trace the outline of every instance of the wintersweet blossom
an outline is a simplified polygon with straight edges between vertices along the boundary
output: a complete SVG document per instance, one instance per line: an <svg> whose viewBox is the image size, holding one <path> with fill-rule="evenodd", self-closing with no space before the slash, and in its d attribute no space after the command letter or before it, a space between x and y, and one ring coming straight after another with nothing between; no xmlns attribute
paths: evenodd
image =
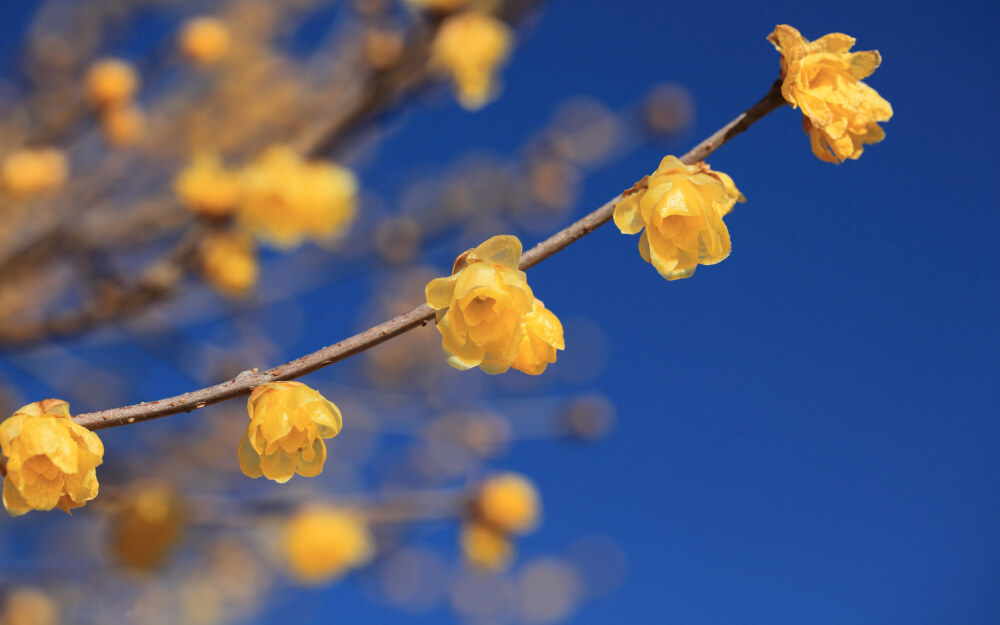
<svg viewBox="0 0 1000 625"><path fill-rule="evenodd" d="M179 172L174 181L174 191L181 203L192 212L213 217L221 217L233 213L240 199L241 191L240 178L238 174L225 168L218 156L206 153L200 153L193 158L190 164Z"/></svg>
<svg viewBox="0 0 1000 625"><path fill-rule="evenodd" d="M731 250L730 236L723 219L732 209L736 202L746 201L729 176L712 170L704 163L688 166L674 156L667 156L648 178L646 187L626 192L625 197L616 205L613 216L615 223L623 234L642 233L639 242L640 254L645 261L651 263L665 279L674 280L691 276L698 264L707 265L718 263L727 258Z"/></svg>
<svg viewBox="0 0 1000 625"><path fill-rule="evenodd" d="M9 153L0 163L0 180L7 191L16 195L31 195L58 188L64 184L69 174L69 167L65 153L57 148L25 148Z"/></svg>
<svg viewBox="0 0 1000 625"><path fill-rule="evenodd" d="M237 212L238 221L259 239L281 248L295 247L304 239L321 240L342 236L353 222L356 215L357 180L350 170L331 163L305 161L289 146L276 146L266 150L253 162L244 169L242 176L242 195Z"/></svg>
<svg viewBox="0 0 1000 625"><path fill-rule="evenodd" d="M522 329L523 337L518 349L517 355L511 366L516 369L531 375L538 375L544 372L548 364L556 361L557 351L565 348L562 325L557 316L543 306L541 300L535 299L533 309L522 318Z"/></svg>
<svg viewBox="0 0 1000 625"><path fill-rule="evenodd" d="M119 507L115 510L111 520L111 550L117 561L130 568L145 571L155 570L164 563L182 536L187 517L186 507L179 494L169 483L151 480L134 484L122 497Z"/></svg>
<svg viewBox="0 0 1000 625"><path fill-rule="evenodd" d="M514 236L494 236L458 258L452 276L431 280L424 289L428 305L436 311L436 326L442 337L442 347L448 355L448 364L459 369L478 367L489 375L506 372L516 359L524 333L522 323L524 316L531 312L534 298L523 271L518 269L522 248L520 241Z"/></svg>
<svg viewBox="0 0 1000 625"><path fill-rule="evenodd" d="M57 506L67 512L83 505L97 495L99 486L96 476L96 467L102 463L104 447L97 435L74 422L70 415L68 402L56 399L48 399L23 406L0 425L0 466L4 475L3 502L11 516L18 516L32 510L50 510Z"/></svg>
<svg viewBox="0 0 1000 625"><path fill-rule="evenodd" d="M778 25L768 39L781 54L782 95L794 107L800 107L804 113L803 126L810 137L813 153L823 161L836 163L861 157L864 145L881 141L886 135L877 122L889 121L893 113L891 105L873 89L860 80L873 73L882 61L878 51L849 52L856 39L841 33L830 33L811 43L790 25Z"/></svg>
<svg viewBox="0 0 1000 625"><path fill-rule="evenodd" d="M497 92L495 77L498 68L510 54L512 36L511 29L502 21L481 11L470 11L449 17L442 23L432 45L430 64L437 72L450 78L454 84L459 100L463 107L472 110L480 108L490 101Z"/></svg>
<svg viewBox="0 0 1000 625"><path fill-rule="evenodd" d="M231 297L243 297L254 289L258 275L258 265L255 252L255 246L252 238L244 233L228 232L221 232L209 235L202 241L201 248L202 272L207 281L220 292Z"/></svg>
<svg viewBox="0 0 1000 625"><path fill-rule="evenodd" d="M118 59L103 59L96 62L89 68L85 81L86 95L91 104L99 108L124 104L133 98L138 89L139 83L138 74L132 65L125 61Z"/></svg>
<svg viewBox="0 0 1000 625"><path fill-rule="evenodd" d="M540 511L540 498L537 490L530 480L521 475L513 473L502 473L487 479L480 487L475 500L475 512L478 519L496 529L506 533L523 534L533 531L539 523Z"/></svg>
<svg viewBox="0 0 1000 625"><path fill-rule="evenodd" d="M510 563L514 555L514 549L510 536L505 532L474 519L462 524L459 539L459 543L464 559L471 567L491 571L497 571L505 569Z"/></svg>
<svg viewBox="0 0 1000 625"><path fill-rule="evenodd" d="M208 65L216 62L226 55L230 46L231 38L229 29L223 21L217 18L208 16L201 16L191 19L185 23L180 33L179 40L179 47L182 54L194 63L201 65Z"/></svg>
<svg viewBox="0 0 1000 625"><path fill-rule="evenodd" d="M375 553L374 540L366 523L354 512L327 506L314 506L302 510L287 522L284 532L284 552L289 571L300 583L317 584L331 581L345 574L348 570L362 566L371 560Z"/></svg>
<svg viewBox="0 0 1000 625"><path fill-rule="evenodd" d="M238 447L240 467L247 476L254 478L263 476L280 483L287 482L295 473L308 477L314 477L322 472L327 453L323 439L335 437L342 429L342 416L338 407L326 399L318 392L302 383L291 381L265 383L255 388L248 399L248 411L251 421Z"/></svg>

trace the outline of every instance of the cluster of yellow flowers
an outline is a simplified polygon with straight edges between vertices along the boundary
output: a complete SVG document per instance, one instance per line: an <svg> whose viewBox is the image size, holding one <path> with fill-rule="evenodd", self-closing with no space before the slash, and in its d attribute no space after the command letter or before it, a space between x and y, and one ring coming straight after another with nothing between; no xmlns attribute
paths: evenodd
<svg viewBox="0 0 1000 625"><path fill-rule="evenodd" d="M490 101L498 91L495 75L499 66L505 62L511 51L512 34L510 28L502 21L484 12L470 11L448 17L442 23L432 45L430 66L435 71L453 81L461 106L471 110L479 109Z"/></svg>
<svg viewBox="0 0 1000 625"><path fill-rule="evenodd" d="M97 495L96 467L103 462L104 447L96 434L76 424L70 416L68 404L62 400L49 399L23 406L0 425L0 469L4 476L3 501L5 507L12 516L18 516L32 510L50 510L58 506L65 511L82 506Z"/></svg>
<svg viewBox="0 0 1000 625"><path fill-rule="evenodd" d="M353 511L326 505L315 505L302 510L287 522L284 529L283 550L288 568L293 577L302 583L317 584L333 581L351 569L363 566L373 558L375 553L375 543L368 526L360 515Z"/></svg>
<svg viewBox="0 0 1000 625"><path fill-rule="evenodd" d="M689 277L693 274L698 264L708 265L717 263L727 258L731 250L729 232L722 218L732 210L736 202L745 200L728 175L711 170L704 162L689 167L674 156L667 156L648 178L646 187L630 192L616 205L613 218L621 233L630 234L642 233L639 242L640 254L645 261L651 263L664 278L671 280Z"/></svg>
<svg viewBox="0 0 1000 625"><path fill-rule="evenodd" d="M527 282L525 273L518 268L522 250L521 242L514 236L504 235L490 238L474 249L467 251L457 259L451 277L433 279L425 288L428 305L436 311L437 328L442 336L442 345L451 366L463 370L477 367L489 374L503 373L512 367L532 375L542 374L548 364L556 361L556 351L564 349L563 328L558 318L535 298Z"/></svg>
<svg viewBox="0 0 1000 625"><path fill-rule="evenodd" d="M782 94L787 102L803 111L803 126L810 139L814 154L824 161L836 163L861 157L864 145L881 141L886 135L877 122L889 121L893 113L891 105L873 89L861 81L875 71L882 61L878 51L849 52L856 39L841 33L832 33L810 43L792 26L778 25L768 39L782 55L781 62Z"/></svg>
<svg viewBox="0 0 1000 625"><path fill-rule="evenodd" d="M470 517L463 523L460 535L460 545L464 557L469 564L475 567L490 570L498 570L507 566L513 558L514 552L512 536L530 533L538 527L541 513L540 498L534 485L524 476L512 473L504 473L489 478L479 488L472 505Z"/></svg>
<svg viewBox="0 0 1000 625"><path fill-rule="evenodd" d="M138 73L132 65L120 59L101 59L90 66L85 81L86 98L99 114L103 132L106 140L114 146L125 146L133 144L141 138L145 129L145 116L134 100L140 84Z"/></svg>
<svg viewBox="0 0 1000 625"><path fill-rule="evenodd" d="M181 203L191 211L211 219L220 219L232 216L243 231L263 242L282 248L294 247L305 239L323 241L338 238L344 234L356 217L357 180L351 171L336 164L306 161L288 146L276 146L268 149L242 169L227 169L216 155L199 154L175 177L174 190ZM253 240L241 233L228 233L208 238L202 246L202 271L211 284L227 295L240 296L252 290L256 282L257 266Z"/></svg>
<svg viewBox="0 0 1000 625"><path fill-rule="evenodd" d="M0 162L0 180L7 191L13 195L27 196L58 188L64 184L68 176L69 170L68 162L64 152L54 148L24 148L10 153Z"/></svg>

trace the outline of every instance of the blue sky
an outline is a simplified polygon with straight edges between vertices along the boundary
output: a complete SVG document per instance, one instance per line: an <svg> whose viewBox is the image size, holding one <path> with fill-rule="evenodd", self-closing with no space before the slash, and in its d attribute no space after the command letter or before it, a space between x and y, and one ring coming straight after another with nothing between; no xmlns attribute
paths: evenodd
<svg viewBox="0 0 1000 625"><path fill-rule="evenodd" d="M689 88L698 106L692 145L764 95L778 71L778 55L765 39L776 23L790 23L811 39L838 30L858 38L857 49L879 49L884 65L867 81L894 105L885 142L867 148L861 160L834 167L812 156L796 110L780 109L710 157L712 166L731 175L748 199L727 218L734 251L721 265L699 268L692 279L668 283L638 257L636 241L608 225L529 272L533 288L552 310L589 317L605 329L610 347L605 372L591 385L616 400L617 427L607 439L588 447L519 443L502 465L532 475L545 497L546 525L523 545L527 553L563 552L576 536L591 533L610 535L622 544L628 560L628 578L615 595L584 605L575 623L972 624L1000 623L1000 370L1000 258L995 241L1000 221L993 193L998 135L995 30L1000 12L994 3L912 3L699 2L674 8L656 0L556 2L526 31L507 71L503 98L473 116L452 105L416 109L363 173L365 185L399 185L400 170L419 162L446 164L473 145L510 155L568 95L590 95L616 108L632 103L654 83L674 81ZM654 168L668 148L651 145L586 178L575 215L587 213ZM403 622L398 612L369 603L352 584L315 597L311 615L333 610L362 622ZM315 296L326 320L301 339L303 345L327 344L332 327L353 330L355 311L335 309L357 284L352 281ZM591 355L574 351L570 333L560 366ZM157 397L186 389L182 380L159 387ZM444 613L435 611L412 622L441 622ZM443 268L455 249L431 258Z"/></svg>

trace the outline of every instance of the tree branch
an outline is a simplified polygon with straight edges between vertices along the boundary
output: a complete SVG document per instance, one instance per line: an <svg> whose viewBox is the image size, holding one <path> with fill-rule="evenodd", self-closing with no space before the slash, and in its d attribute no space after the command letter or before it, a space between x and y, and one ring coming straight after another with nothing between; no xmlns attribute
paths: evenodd
<svg viewBox="0 0 1000 625"><path fill-rule="evenodd" d="M269 382L295 379L364 351L417 327L426 325L434 316L434 311L425 303L410 311L344 340L263 372L255 370L244 372L227 382L162 400L74 416L77 423L92 430L96 430L149 420L198 409L233 398L249 395L256 386ZM719 147L769 113L785 103L780 92L780 81L776 81L765 97L685 154L681 160L690 165L703 160ZM540 243L522 255L520 266L523 270L530 268L611 220L616 203L622 199L620 194L596 210Z"/></svg>

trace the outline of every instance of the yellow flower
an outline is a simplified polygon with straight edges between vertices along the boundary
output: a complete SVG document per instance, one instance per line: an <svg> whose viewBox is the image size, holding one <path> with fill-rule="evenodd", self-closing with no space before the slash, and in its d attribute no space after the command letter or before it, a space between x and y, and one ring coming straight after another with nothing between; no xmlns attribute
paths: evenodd
<svg viewBox="0 0 1000 625"><path fill-rule="evenodd" d="M229 49L230 43L230 33L228 28L222 20L212 17L203 16L190 19L183 27L179 39L179 47L183 55L195 63L202 65L207 65L215 62L225 56Z"/></svg>
<svg viewBox="0 0 1000 625"><path fill-rule="evenodd" d="M306 162L288 146L276 146L267 150L245 169L243 175L243 194L238 210L238 218L245 227L260 239L282 248L293 247L306 238L317 240L334 238L344 234L355 218L356 208L357 180L351 171L331 163Z"/></svg>
<svg viewBox="0 0 1000 625"><path fill-rule="evenodd" d="M433 279L424 289L428 305L436 311L437 330L442 334L442 347L448 355L448 364L462 370L477 366L486 373L497 374L508 370L516 358L524 333L522 326L523 317L531 311L534 298L523 271L517 269L522 249L520 241L514 236L495 236L458 258L452 277Z"/></svg>
<svg viewBox="0 0 1000 625"><path fill-rule="evenodd" d="M63 185L68 177L69 169L65 153L55 148L26 148L12 152L5 157L0 165L0 178L8 191L17 195L29 195L57 188Z"/></svg>
<svg viewBox="0 0 1000 625"><path fill-rule="evenodd" d="M492 571L504 570L510 563L514 555L514 549L508 534L476 520L472 520L464 523L461 528L459 542L464 559L471 567Z"/></svg>
<svg viewBox="0 0 1000 625"><path fill-rule="evenodd" d="M118 147L122 147L134 144L141 138L145 130L145 116L140 108L131 103L110 106L102 113L101 118L102 129L106 140L111 144Z"/></svg>
<svg viewBox="0 0 1000 625"><path fill-rule="evenodd" d="M147 571L156 569L164 562L180 539L186 522L186 509L178 494L168 483L155 481L137 483L126 493L121 506L112 517L111 546L112 552L119 562L130 568Z"/></svg>
<svg viewBox="0 0 1000 625"><path fill-rule="evenodd" d="M90 68L86 77L86 91L87 97L91 104L98 107L105 107L124 104L132 99L138 88L139 82L138 76L133 66L125 61L117 59L105 59L95 62Z"/></svg>
<svg viewBox="0 0 1000 625"><path fill-rule="evenodd" d="M201 245L202 272L208 282L223 294L233 297L239 297L247 295L257 285L258 267L252 238L242 233L223 232L207 236Z"/></svg>
<svg viewBox="0 0 1000 625"><path fill-rule="evenodd" d="M540 519L540 497L534 485L525 477L514 473L503 473L487 479L481 486L475 501L475 509L478 519L496 529L505 533L523 534L534 530Z"/></svg>
<svg viewBox="0 0 1000 625"><path fill-rule="evenodd" d="M195 156L190 164L179 172L174 182L174 191L183 205L193 212L208 216L220 217L233 213L240 199L241 188L239 175L225 169L217 156L211 154L203 153Z"/></svg>
<svg viewBox="0 0 1000 625"><path fill-rule="evenodd" d="M318 392L302 383L291 381L265 383L255 388L248 399L248 410L251 421L239 445L238 452L241 470L248 476L254 478L264 476L279 483L287 482L295 473L308 477L319 475L322 471L327 452L323 439L335 437L342 429L342 416L337 406L327 400Z"/></svg>
<svg viewBox="0 0 1000 625"><path fill-rule="evenodd" d="M649 176L647 188L630 191L615 207L614 220L622 233L631 234L642 233L639 243L640 254L645 261L651 263L664 278L671 280L690 277L698 264L709 265L720 262L728 256L731 250L729 232L722 218L729 213L737 201L746 201L729 176L712 170L703 163L688 167L674 156L667 156L661 162L657 170Z"/></svg>
<svg viewBox="0 0 1000 625"><path fill-rule="evenodd" d="M830 33L813 42L806 41L796 29L786 25L778 25L768 38L781 54L782 95L794 107L801 107L804 115L803 126L810 137L813 153L822 160L835 163L860 158L864 145L881 141L885 135L877 122L889 121L893 113L891 105L874 90L861 81L874 72L881 62L879 51L849 52L856 39L841 33Z"/></svg>
<svg viewBox="0 0 1000 625"><path fill-rule="evenodd" d="M0 612L0 625L56 625L61 622L58 606L49 595L39 590L27 587L6 588L4 594L3 608Z"/></svg>
<svg viewBox="0 0 1000 625"><path fill-rule="evenodd" d="M541 300L535 299L533 310L524 316L522 320L523 337L519 347L517 356L511 366L525 373L532 375L539 375L544 371L549 363L555 363L557 356L557 350L565 349L562 324L555 314L545 308Z"/></svg>
<svg viewBox="0 0 1000 625"><path fill-rule="evenodd" d="M494 78L497 69L507 58L510 52L512 36L511 30L503 21L481 12L473 11L447 18L442 24L432 44L430 65L439 73L449 77L455 85L460 103L466 108L472 110L480 108L490 101L497 91Z"/></svg>
<svg viewBox="0 0 1000 625"><path fill-rule="evenodd" d="M368 527L358 515L352 512L327 506L314 506L301 511L287 522L284 533L284 550L288 567L292 575L302 583L317 584L331 581L345 574L349 569L361 567L372 559L375 553L374 542Z"/></svg>
<svg viewBox="0 0 1000 625"><path fill-rule="evenodd" d="M22 407L0 425L0 458L4 473L3 504L12 516L18 516L32 510L50 510L57 506L66 511L82 506L98 494L96 467L102 463L104 448L97 435L74 422L70 416L68 403L55 399L48 399Z"/></svg>

